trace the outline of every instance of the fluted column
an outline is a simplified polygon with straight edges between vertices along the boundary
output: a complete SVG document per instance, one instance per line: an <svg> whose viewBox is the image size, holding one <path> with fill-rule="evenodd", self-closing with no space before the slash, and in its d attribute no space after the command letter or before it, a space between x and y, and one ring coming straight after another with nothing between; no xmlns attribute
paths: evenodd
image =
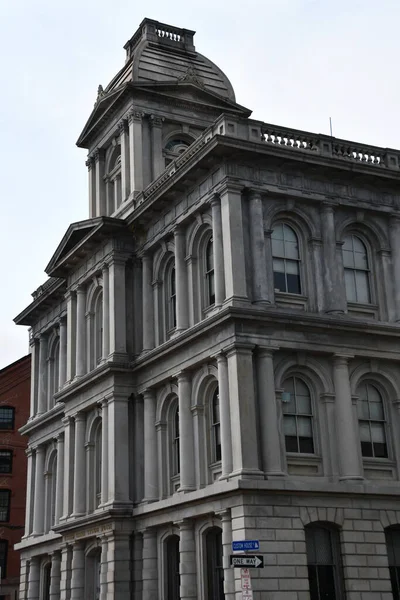
<svg viewBox="0 0 400 600"><path fill-rule="evenodd" d="M123 507L130 504L130 497L129 480L130 476L128 459L130 450L129 437L130 436L128 407L129 401L128 395L118 395L114 393L108 400L108 490L109 496L108 501Z"/></svg>
<svg viewBox="0 0 400 600"><path fill-rule="evenodd" d="M25 531L24 533L25 537L30 535L32 531L32 504L34 501L34 496L32 488L33 486L33 453L31 448L27 448L26 452L27 460L27 477L26 492L25 523Z"/></svg>
<svg viewBox="0 0 400 600"><path fill-rule="evenodd" d="M66 292L67 316L67 361L66 374L67 382L71 382L75 375L76 359L76 294L72 291Z"/></svg>
<svg viewBox="0 0 400 600"><path fill-rule="evenodd" d="M110 319L110 310L109 299L110 295L109 284L109 273L108 264L104 263L102 267L103 287L103 303L102 324L103 328L102 347L102 357L103 361L107 360L109 353L109 345L110 333L109 329Z"/></svg>
<svg viewBox="0 0 400 600"><path fill-rule="evenodd" d="M86 335L85 318L86 291L83 286L78 286L76 291L77 299L76 337L76 377L79 377L85 374Z"/></svg>
<svg viewBox="0 0 400 600"><path fill-rule="evenodd" d="M47 336L41 335L39 342L39 374L38 383L38 414L46 413L47 407L47 387L48 379L47 375L48 371L48 365L47 361L48 353L48 341Z"/></svg>
<svg viewBox="0 0 400 600"><path fill-rule="evenodd" d="M258 465L258 453L257 440L254 433L257 429L253 372L252 345L233 345L226 350L228 364L230 404L232 419L231 423L233 446L233 469L232 476L244 476L252 478L259 478L263 477Z"/></svg>
<svg viewBox="0 0 400 600"><path fill-rule="evenodd" d="M254 190L250 192L249 203L250 237L252 264L252 284L253 302L260 303L269 303L268 293L267 278L266 244L265 245L264 227L262 197L259 192Z"/></svg>
<svg viewBox="0 0 400 600"><path fill-rule="evenodd" d="M73 516L79 516L85 514L86 505L85 498L85 478L85 462L84 458L85 454L85 441L86 419L85 413L80 412L75 415L75 435L74 458L74 483L73 506Z"/></svg>
<svg viewBox="0 0 400 600"><path fill-rule="evenodd" d="M125 269L126 260L121 257L113 257L109 265L109 351L114 361L122 360L126 360L126 292Z"/></svg>
<svg viewBox="0 0 400 600"><path fill-rule="evenodd" d="M67 375L67 323L65 317L61 317L59 324L59 339L60 343L59 360L59 389L61 389L66 381Z"/></svg>
<svg viewBox="0 0 400 600"><path fill-rule="evenodd" d="M325 311L328 313L340 313L344 312L344 306L345 300L342 293L342 287L339 282L336 254L336 242L335 219L333 206L329 204L322 205L322 211L321 215L322 223L323 250L324 258L324 278L325 300Z"/></svg>
<svg viewBox="0 0 400 600"><path fill-rule="evenodd" d="M101 504L104 505L107 503L109 498L108 493L108 433L109 429L108 418L108 398L104 398L101 402L102 426L102 446L101 451L102 455L101 474Z"/></svg>
<svg viewBox="0 0 400 600"><path fill-rule="evenodd" d="M30 416L31 418L35 416L37 412L38 408L38 375L39 353L39 343L36 337L32 337L30 344L31 360L31 373L30 396Z"/></svg>
<svg viewBox="0 0 400 600"><path fill-rule="evenodd" d="M151 255L145 254L142 259L142 274L143 280L142 285L143 301L142 305L143 311L143 349L144 351L152 349L154 346L154 307L152 281L153 259Z"/></svg>
<svg viewBox="0 0 400 600"><path fill-rule="evenodd" d="M129 151L130 173L130 188L131 192L140 192L143 188L143 151L142 128L142 120L144 113L132 110L128 113L129 133Z"/></svg>
<svg viewBox="0 0 400 600"><path fill-rule="evenodd" d="M61 571L61 553L57 551L51 554L51 561L50 584L50 589L49 600L60 600L60 593Z"/></svg>
<svg viewBox="0 0 400 600"><path fill-rule="evenodd" d="M130 174L129 151L128 131L127 126L127 121L124 119L118 123L119 133L120 133L121 153L121 202L124 202L128 197L130 193Z"/></svg>
<svg viewBox="0 0 400 600"><path fill-rule="evenodd" d="M63 513L63 503L64 481L64 433L60 433L57 437L57 463L56 486L55 513L55 524L58 525Z"/></svg>
<svg viewBox="0 0 400 600"><path fill-rule="evenodd" d="M354 417L348 367L349 356L341 355L334 355L334 362L335 411L336 417L337 446L339 455L340 475L340 480L357 479L363 479L360 457L360 450L356 434L356 423Z"/></svg>
<svg viewBox="0 0 400 600"><path fill-rule="evenodd" d="M174 228L175 254L176 286L176 331L178 332L188 328L188 287L187 270L185 258L186 252L186 247L185 230L180 227Z"/></svg>
<svg viewBox="0 0 400 600"><path fill-rule="evenodd" d="M218 387L220 406L221 447L221 461L222 471L220 479L226 479L233 470L232 457L231 416L229 394L229 389L228 368L226 356L222 354L217 354L218 376Z"/></svg>
<svg viewBox="0 0 400 600"><path fill-rule="evenodd" d="M224 586L225 600L234 600L235 596L235 592L234 569L231 568L230 563L230 556L232 552L232 529L231 510L227 509L216 514L221 517L222 531L223 561L224 577Z"/></svg>
<svg viewBox="0 0 400 600"><path fill-rule="evenodd" d="M85 163L88 169L88 184L89 206L89 218L94 218L96 215L96 189L95 166L95 162L93 156L88 156L86 163Z"/></svg>
<svg viewBox="0 0 400 600"><path fill-rule="evenodd" d="M210 201L212 212L213 247L214 269L215 293L215 305L220 306L225 299L225 277L224 268L223 245L222 223L221 208L221 201L219 195L214 195Z"/></svg>
<svg viewBox="0 0 400 600"><path fill-rule="evenodd" d="M106 215L106 198L104 176L105 172L105 161L104 150L100 149L97 149L94 154L95 166L95 176L96 198L96 213L97 214L93 215L97 217Z"/></svg>
<svg viewBox="0 0 400 600"><path fill-rule="evenodd" d="M245 250L241 188L231 185L223 188L220 194L221 198L221 208L223 235L223 243L226 299L242 302L248 300L245 261Z"/></svg>
<svg viewBox="0 0 400 600"><path fill-rule="evenodd" d="M157 544L157 534L156 530L150 529L146 529L143 533L142 567L142 575L143 589L142 600L158 600L158 567Z"/></svg>
<svg viewBox="0 0 400 600"><path fill-rule="evenodd" d="M165 169L165 160L163 156L162 129L162 124L165 118L155 115L150 116L151 137L152 159L152 180L156 179Z"/></svg>
<svg viewBox="0 0 400 600"><path fill-rule="evenodd" d="M62 519L66 519L71 514L72 510L73 480L73 458L74 454L73 441L73 426L72 417L66 417L62 419L64 426L64 475L63 498L63 504Z"/></svg>
<svg viewBox="0 0 400 600"><path fill-rule="evenodd" d="M400 321L400 216L396 215L392 215L390 223L390 238L392 262L393 284L394 292L396 321Z"/></svg>
<svg viewBox="0 0 400 600"><path fill-rule="evenodd" d="M45 455L45 447L42 445L38 445L36 449L35 485L35 487L33 521L33 535L41 535L44 531L44 517L45 483L44 477Z"/></svg>
<svg viewBox="0 0 400 600"><path fill-rule="evenodd" d="M27 600L39 600L40 580L40 557L36 556L30 559L29 573L28 580L28 587Z"/></svg>
<svg viewBox="0 0 400 600"><path fill-rule="evenodd" d="M185 519L179 522L178 521L180 535L179 548L180 560L179 564L180 580L180 599L183 600L197 598L197 580L196 557L196 549L193 520Z"/></svg>
<svg viewBox="0 0 400 600"><path fill-rule="evenodd" d="M144 499L148 502L154 501L158 499L158 487L157 482L158 478L157 467L157 454L156 419L156 399L154 390L148 389L143 392L144 408Z"/></svg>
<svg viewBox="0 0 400 600"><path fill-rule="evenodd" d="M107 576L108 570L108 536L101 536L101 545L100 568L100 600L107 600L108 586Z"/></svg>
<svg viewBox="0 0 400 600"><path fill-rule="evenodd" d="M70 600L84 600L84 585L85 565L84 542L74 542L73 546L72 561L71 572L72 570L71 587L71 593Z"/></svg>
<svg viewBox="0 0 400 600"><path fill-rule="evenodd" d="M179 491L184 492L195 489L194 449L193 440L193 423L191 407L191 381L190 374L186 372L182 372L177 375L178 389L180 442L179 446L180 454L180 484Z"/></svg>
<svg viewBox="0 0 400 600"><path fill-rule="evenodd" d="M261 449L263 469L267 477L284 476L282 464L277 405L275 391L275 383L273 359L273 349L258 347L257 357L258 401L260 423L261 439Z"/></svg>

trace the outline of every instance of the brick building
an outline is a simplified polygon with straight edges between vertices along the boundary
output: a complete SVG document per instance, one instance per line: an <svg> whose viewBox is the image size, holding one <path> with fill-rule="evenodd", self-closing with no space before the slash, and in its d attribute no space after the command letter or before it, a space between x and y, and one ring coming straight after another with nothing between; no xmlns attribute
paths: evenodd
<svg viewBox="0 0 400 600"><path fill-rule="evenodd" d="M26 480L26 469L27 461L26 452L27 440L17 430L26 422L29 416L30 386L30 373L31 357L28 355L0 370L0 559L1 575L0 600L15 600L18 596L20 565L19 551L14 550L14 544L19 542L23 533L25 518Z"/></svg>

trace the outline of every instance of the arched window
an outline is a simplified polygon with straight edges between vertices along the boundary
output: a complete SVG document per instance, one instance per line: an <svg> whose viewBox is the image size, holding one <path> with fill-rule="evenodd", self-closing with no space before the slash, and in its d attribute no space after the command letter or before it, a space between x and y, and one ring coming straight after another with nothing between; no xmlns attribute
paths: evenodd
<svg viewBox="0 0 400 600"><path fill-rule="evenodd" d="M314 453L313 421L312 404L310 392L308 387L302 380L297 377L291 377L285 381L283 385L284 391L282 395L284 432L285 438L286 452L305 453L310 454Z"/></svg>
<svg viewBox="0 0 400 600"><path fill-rule="evenodd" d="M178 137L169 140L165 146L164 152L165 156L165 166L167 166L188 148L191 142L190 142L185 139Z"/></svg>
<svg viewBox="0 0 400 600"><path fill-rule="evenodd" d="M167 272L168 273L167 282L167 333L176 328L176 271L173 262Z"/></svg>
<svg viewBox="0 0 400 600"><path fill-rule="evenodd" d="M50 350L49 358L49 362L48 397L48 410L54 406L54 394L58 391L59 387L59 363L60 349L59 338L53 344Z"/></svg>
<svg viewBox="0 0 400 600"><path fill-rule="evenodd" d="M50 595L51 573L51 563L49 563L44 566L43 571L43 594L42 596L43 600L50 600ZM2 572L2 574L2 579L4 576Z"/></svg>
<svg viewBox="0 0 400 600"><path fill-rule="evenodd" d="M48 465L48 470L45 475L46 479L46 500L45 517L46 521L45 526L45 530L46 532L50 531L53 527L55 523L56 496L57 474L57 455L55 451L51 455Z"/></svg>
<svg viewBox="0 0 400 600"><path fill-rule="evenodd" d="M370 273L367 249L365 245L361 239L354 234L345 236L342 250L346 292L347 301L357 303L371 303L370 277Z"/></svg>
<svg viewBox="0 0 400 600"><path fill-rule="evenodd" d="M172 475L175 476L179 475L180 471L180 430L179 413L179 409L177 405L173 412L172 431Z"/></svg>
<svg viewBox="0 0 400 600"><path fill-rule="evenodd" d="M102 358L103 334L103 295L101 291L97 297L95 302L94 309L94 350L94 368L101 362Z"/></svg>
<svg viewBox="0 0 400 600"><path fill-rule="evenodd" d="M204 259L205 259L204 271L205 277L206 304L206 306L210 306L215 304L215 286L214 265L213 242L213 238L211 237L208 242L206 246Z"/></svg>
<svg viewBox="0 0 400 600"><path fill-rule="evenodd" d="M220 409L219 392L218 387L214 393L212 398L211 405L211 440L212 462L217 462L221 461L221 440L220 417Z"/></svg>
<svg viewBox="0 0 400 600"><path fill-rule="evenodd" d="M99 550L95 549L86 556L86 567L85 596L84 594L85 600L100 600L100 576L101 558L101 554Z"/></svg>
<svg viewBox="0 0 400 600"><path fill-rule="evenodd" d="M207 600L224 600L224 582L223 559L222 534L221 529L217 527L212 527L206 534L206 569L207 583L206 588L208 593L207 596Z"/></svg>
<svg viewBox="0 0 400 600"><path fill-rule="evenodd" d="M94 459L94 494L95 492L94 505L97 509L101 503L101 491L102 493L101 484L102 460L102 426L100 422L96 430L95 436Z"/></svg>
<svg viewBox="0 0 400 600"><path fill-rule="evenodd" d="M356 393L359 398L357 405L362 457L388 458L388 453L385 426L385 418L383 402L381 394L375 386L369 383L363 383L357 387Z"/></svg>
<svg viewBox="0 0 400 600"><path fill-rule="evenodd" d="M317 523L306 526L305 530L308 572L309 583L310 587L310 600L339 600L344 597L343 592L343 582L339 534L336 529L326 524L321 523Z"/></svg>
<svg viewBox="0 0 400 600"><path fill-rule="evenodd" d="M108 171L105 177L106 186L107 214L110 215L116 211L121 204L122 200L121 163L121 146L117 145L114 149L108 161L108 166L107 164Z"/></svg>
<svg viewBox="0 0 400 600"><path fill-rule="evenodd" d="M274 285L275 291L287 293L301 294L300 263L300 256L298 239L296 233L291 227L284 223L277 223L274 227L271 237L272 243L273 268L274 276Z"/></svg>
<svg viewBox="0 0 400 600"><path fill-rule="evenodd" d="M178 535L172 535L167 540L165 544L166 558L166 582L167 600L180 600L180 577L179 568L180 562L179 543L180 541Z"/></svg>
<svg viewBox="0 0 400 600"><path fill-rule="evenodd" d="M392 527L385 529L385 532L387 551L391 583L393 596L393 600L400 600L400 528L396 527Z"/></svg>

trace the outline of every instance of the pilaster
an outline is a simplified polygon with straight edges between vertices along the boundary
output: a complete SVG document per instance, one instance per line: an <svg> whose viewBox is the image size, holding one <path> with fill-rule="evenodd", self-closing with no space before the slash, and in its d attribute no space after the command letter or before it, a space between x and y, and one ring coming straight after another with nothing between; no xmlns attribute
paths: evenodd
<svg viewBox="0 0 400 600"><path fill-rule="evenodd" d="M153 257L146 253L142 258L142 275L143 279L142 286L143 300L142 304L143 314L143 349L144 351L152 349L154 346L154 311L153 290L152 285Z"/></svg>
<svg viewBox="0 0 400 600"><path fill-rule="evenodd" d="M194 525L192 520L188 519L183 520L178 522L180 535L179 547L180 559L179 567L180 571L180 600L187 600L198 597L197 592L197 579L196 556L196 550L194 530Z"/></svg>
<svg viewBox="0 0 400 600"><path fill-rule="evenodd" d="M108 399L108 503L117 507L129 509L131 505L129 485L130 478L129 450L129 421L128 408L129 398L126 396L121 396L114 394Z"/></svg>
<svg viewBox="0 0 400 600"><path fill-rule="evenodd" d="M85 571L85 565L84 542L80 541L73 543L72 550L71 581L71 593L70 600L84 600L84 587L85 583L84 579Z"/></svg>
<svg viewBox="0 0 400 600"><path fill-rule="evenodd" d="M193 421L191 409L191 375L187 372L182 372L177 375L178 388L180 443L179 449L180 453L180 483L179 492L186 492L195 489L194 449L193 440Z"/></svg>
<svg viewBox="0 0 400 600"><path fill-rule="evenodd" d="M119 132L120 136L121 152L121 202L123 203L128 197L130 193L130 170L129 151L128 128L127 119L122 119L118 124Z"/></svg>
<svg viewBox="0 0 400 600"><path fill-rule="evenodd" d="M66 317L62 316L59 321L59 341L60 345L59 360L59 389L61 389L65 383L67 378L67 324Z"/></svg>
<svg viewBox="0 0 400 600"><path fill-rule="evenodd" d="M56 479L55 520L55 524L58 525L63 513L63 502L64 480L64 433L60 433L57 437L57 470Z"/></svg>
<svg viewBox="0 0 400 600"><path fill-rule="evenodd" d="M126 293L125 270L126 259L123 257L113 257L109 264L109 314L110 318L109 323L109 349L111 357L113 361L126 361Z"/></svg>
<svg viewBox="0 0 400 600"><path fill-rule="evenodd" d="M48 381L47 374L48 343L48 339L46 335L40 335L39 342L39 374L38 385L38 414L42 414L46 412L47 408L47 385Z"/></svg>
<svg viewBox="0 0 400 600"><path fill-rule="evenodd" d="M85 309L86 301L86 289L82 286L78 286L76 292L77 301L76 334L76 372L75 377L80 377L84 375L86 370L86 359L85 361L86 345Z"/></svg>
<svg viewBox="0 0 400 600"><path fill-rule="evenodd" d="M86 417L85 413L80 412L75 415L75 436L74 459L74 484L73 507L73 516L75 517L82 516L86 511L85 493L86 467L84 458L85 454L85 443Z"/></svg>
<svg viewBox="0 0 400 600"><path fill-rule="evenodd" d="M34 505L33 516L33 535L41 535L44 531L44 515L45 493L44 467L45 465L45 447L42 445L38 445L36 449L35 483Z"/></svg>
<svg viewBox="0 0 400 600"><path fill-rule="evenodd" d="M214 194L210 201L212 212L213 245L214 270L215 286L215 306L221 306L225 299L225 282L224 261L223 238L222 224L221 207L221 200L219 195Z"/></svg>
<svg viewBox="0 0 400 600"><path fill-rule="evenodd" d="M162 125L164 118L154 114L150 116L151 139L152 157L152 180L156 179L165 169L165 163L163 155L162 132Z"/></svg>
<svg viewBox="0 0 400 600"><path fill-rule="evenodd" d="M142 575L143 589L142 600L158 600L158 564L157 541L157 533L155 529L146 529L143 533Z"/></svg>
<svg viewBox="0 0 400 600"><path fill-rule="evenodd" d="M102 267L103 289L103 303L102 324L103 328L102 345L102 360L106 361L109 355L109 351L110 347L109 343L110 337L110 332L109 328L110 320L110 304L109 302L110 298L109 271L108 264L104 263Z"/></svg>
<svg viewBox="0 0 400 600"><path fill-rule="evenodd" d="M59 600L60 598L61 569L61 553L57 551L51 554L51 562L50 583L50 587L49 600Z"/></svg>
<svg viewBox="0 0 400 600"><path fill-rule="evenodd" d="M217 356L218 376L218 388L220 404L221 447L221 461L222 471L220 479L224 479L228 478L233 469L232 454L231 412L229 393L229 388L228 365L226 356L220 352Z"/></svg>
<svg viewBox="0 0 400 600"><path fill-rule="evenodd" d="M98 217L106 215L106 203L105 184L104 180L105 170L105 154L103 149L97 149L94 154L95 166L95 176L96 198L96 214L92 216Z"/></svg>
<svg viewBox="0 0 400 600"><path fill-rule="evenodd" d="M249 194L249 212L250 234L250 239L252 263L252 302L270 304L268 295L267 276L266 246L265 241L264 230L263 207L261 193L255 190L251 190Z"/></svg>
<svg viewBox="0 0 400 600"><path fill-rule="evenodd" d="M186 245L185 230L181 227L176 227L174 230L175 252L176 287L176 316L177 320L176 325L176 331L180 332L188 327L188 285L187 270L185 258L186 254Z"/></svg>
<svg viewBox="0 0 400 600"><path fill-rule="evenodd" d="M154 501L158 499L157 470L157 448L156 425L156 399L154 390L147 389L143 391L144 413L144 500L148 502Z"/></svg>
<svg viewBox="0 0 400 600"><path fill-rule="evenodd" d="M132 110L128 113L129 133L129 152L130 174L130 189L131 193L135 193L140 192L143 188L143 133L142 120L144 116L144 113Z"/></svg>

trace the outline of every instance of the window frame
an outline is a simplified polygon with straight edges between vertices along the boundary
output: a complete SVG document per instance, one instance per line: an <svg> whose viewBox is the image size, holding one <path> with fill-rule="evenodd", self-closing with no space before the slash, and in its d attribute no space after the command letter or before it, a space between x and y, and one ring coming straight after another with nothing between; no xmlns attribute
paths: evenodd
<svg viewBox="0 0 400 600"><path fill-rule="evenodd" d="M321 600L321 595L319 592L317 596L313 596L310 572L311 567L325 566L323 562L310 562L310 549L308 532L314 532L318 530L328 531L329 535L330 550L332 555L332 566L334 570L332 578L335 585L335 600L344 600L345 596L344 587L343 560L342 558L340 532L336 525L326 522L316 521L305 526L306 557L307 561L308 577L310 589L310 600ZM316 556L322 554L315 551Z"/></svg>
<svg viewBox="0 0 400 600"><path fill-rule="evenodd" d="M285 413L284 406L286 402L281 397L284 442L285 452L287 456L294 457L308 457L313 458L318 456L318 443L315 424L316 414L315 404L313 394L313 388L301 374L293 373L287 373L282 382L282 394L287 393L285 389L285 383L290 380L294 380L295 400L296 413ZM298 431L298 417L308 418L311 424L313 452L301 452ZM306 386L309 393L311 412L311 414L303 414L297 412L296 379ZM285 416L290 417L295 417L297 446L298 451L287 450L287 446L285 428Z"/></svg>
<svg viewBox="0 0 400 600"><path fill-rule="evenodd" d="M211 235L208 239L205 245L204 250L203 257L204 289L205 309L209 309L215 306L215 276L214 253L214 242L212 233L211 231ZM211 267L209 261L209 249L211 245Z"/></svg>
<svg viewBox="0 0 400 600"><path fill-rule="evenodd" d="M176 292L176 271L175 260L173 256L171 256L165 268L164 285L164 303L165 325L165 338L167 339L175 332L177 325L177 306L176 301L177 297Z"/></svg>
<svg viewBox="0 0 400 600"><path fill-rule="evenodd" d="M210 423L211 461L211 466L216 465L220 465L222 460L222 451L221 428L220 405L219 393L219 389L218 384L213 391L210 400L210 408L209 412L210 416ZM218 421L215 421L214 409L215 403L215 398L218 398ZM218 436L219 436L220 443L217 442ZM219 453L218 450L218 445L219 447Z"/></svg>
<svg viewBox="0 0 400 600"><path fill-rule="evenodd" d="M5 539L1 539L0 542L0 561L1 575L1 579L6 579L7 577L7 568L9 544L9 541ZM3 545L4 547L4 555L2 558L2 553L1 549Z"/></svg>
<svg viewBox="0 0 400 600"><path fill-rule="evenodd" d="M370 245L363 235L357 231L349 230L342 235L342 253L343 275L346 301L349 306L360 307L361 306L372 307L375 303L375 297L373 283L373 264ZM344 248L346 238L351 238L353 259L357 253L354 249L354 243L353 238L356 238L362 245L365 250L367 265L366 269L345 266L344 252L348 252ZM348 288L346 282L346 272L352 272L354 277L354 287L357 299L357 280L356 273L366 273L369 300L368 302L349 299L348 294Z"/></svg>
<svg viewBox="0 0 400 600"><path fill-rule="evenodd" d="M10 421L10 419L2 421L0 420L0 431L11 431L15 429L15 407L9 406L0 406L0 417L2 412L2 411L7 410L11 411L12 418ZM10 423L11 425L12 426L4 427L1 425L5 423Z"/></svg>
<svg viewBox="0 0 400 600"><path fill-rule="evenodd" d="M103 327L103 313L104 307L103 298L103 289L99 289L93 303L93 369L97 368L105 357L103 357L103 338L104 334Z"/></svg>
<svg viewBox="0 0 400 600"><path fill-rule="evenodd" d="M384 529L388 561L393 600L400 600L400 552L397 559L395 549L395 544L391 539L396 533L398 537L398 546L400 547L400 526L390 526ZM394 579L395 580L396 590L394 587Z"/></svg>
<svg viewBox="0 0 400 600"><path fill-rule="evenodd" d="M0 449L0 457L2 453L6 453L9 457L9 461L10 469L6 471L5 470L1 470L1 463L0 466L0 474L12 474L12 470L14 453L13 450L4 449Z"/></svg>
<svg viewBox="0 0 400 600"><path fill-rule="evenodd" d="M373 380L366 378L358 382L356 390L357 404L357 414L358 430L360 441L360 451L362 460L383 461L391 461L392 451L390 443L389 426L389 422L387 416L387 409L386 405L385 394L382 390L380 385ZM383 420L375 419L371 419L360 418L358 410L359 403L363 401L362 396L360 393L360 389L363 385L367 390L367 399L368 407L369 409L368 390L368 386L373 387L379 395L382 404ZM382 424L386 449L386 456L375 456L372 437L371 423L375 423ZM361 437L361 433L360 422L368 423L370 434L373 455L364 455Z"/></svg>
<svg viewBox="0 0 400 600"><path fill-rule="evenodd" d="M214 526L209 528L204 534L204 554L205 558L204 581L204 587L207 600L225 600L224 585L223 551L222 538L222 528ZM220 564L218 565L219 560L220 558ZM219 548L217 546L219 541Z"/></svg>
<svg viewBox="0 0 400 600"><path fill-rule="evenodd" d="M94 460L93 468L94 466L93 473L94 478L93 493L93 501L94 511L100 507L102 499L102 437L103 433L102 428L102 421L100 421L97 426L94 435L94 451L93 462Z"/></svg>
<svg viewBox="0 0 400 600"><path fill-rule="evenodd" d="M176 534L171 534L164 542L164 561L165 569L164 573L165 597L169 600L179 600L180 596L180 552L179 554L180 537ZM171 571L174 566L176 571L172 574ZM172 545L176 547L171 548Z"/></svg>
<svg viewBox="0 0 400 600"><path fill-rule="evenodd" d="M273 284L274 294L282 294L285 296L293 296L299 298L304 297L305 289L305 278L303 272L303 261L304 263L302 248L301 237L295 227L285 219L276 221L271 227L271 249ZM285 227L292 231L296 239L297 245L298 258L286 258L286 249L284 233L285 231ZM297 274L299 286L299 291L297 292L288 290L287 271L287 263L292 263L297 265ZM275 267L274 264L275 260L282 260L284 264L285 290L277 289L275 285L275 273L282 273L279 271L275 271ZM274 253L274 238L273 236L274 232L278 226L282 226L283 239L278 241L283 241L284 256L279 256Z"/></svg>
<svg viewBox="0 0 400 600"><path fill-rule="evenodd" d="M3 494L5 499L6 497L7 499L7 503L4 503L5 513L6 517L7 518L3 519L0 518L0 523L6 523L10 521L11 499L11 490L7 489L0 489L0 516L1 514L1 508L2 510L3 506L1 503L1 498Z"/></svg>

